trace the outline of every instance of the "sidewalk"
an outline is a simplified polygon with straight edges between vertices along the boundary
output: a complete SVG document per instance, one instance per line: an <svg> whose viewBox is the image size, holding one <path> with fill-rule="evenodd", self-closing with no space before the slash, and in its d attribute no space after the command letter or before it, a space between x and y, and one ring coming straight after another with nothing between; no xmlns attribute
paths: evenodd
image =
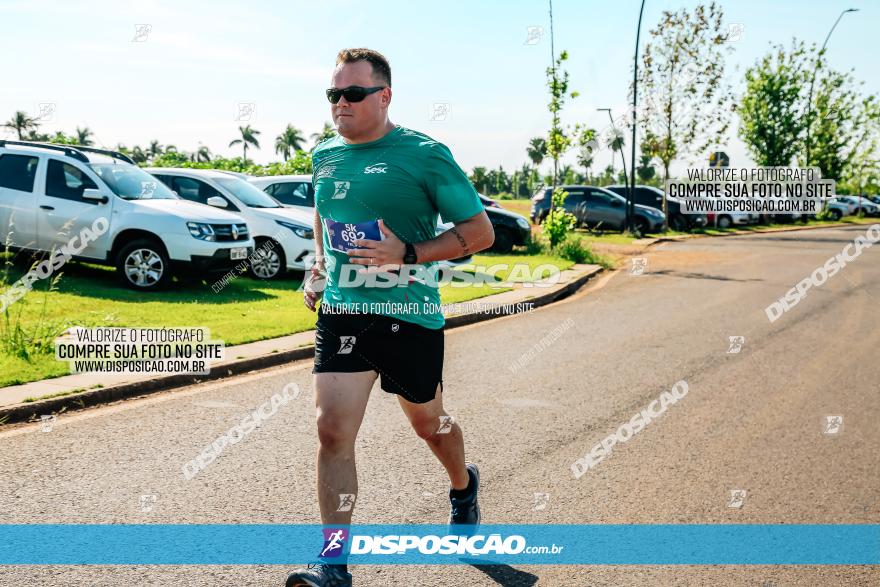
<svg viewBox="0 0 880 587"><path fill-rule="evenodd" d="M36 420L39 416L77 409L224 377L314 357L314 329L286 336L233 346L225 347L225 360L212 363L210 375L179 374L155 376L124 373L84 373L65 376L24 384L0 388L0 423ZM453 305L445 312L447 329L528 310L526 303L535 308L551 303L572 293L603 269L597 265L577 264L561 273L558 282L552 285L537 283L528 288L522 284L510 284L513 290ZM60 397L45 398L58 393L66 394ZM25 402L25 398L36 398L37 401Z"/></svg>

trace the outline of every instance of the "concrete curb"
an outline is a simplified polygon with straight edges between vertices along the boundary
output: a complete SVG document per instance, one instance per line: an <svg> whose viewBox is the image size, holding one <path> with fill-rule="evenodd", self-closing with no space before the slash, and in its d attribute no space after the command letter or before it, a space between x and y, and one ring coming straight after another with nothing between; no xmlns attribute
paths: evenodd
<svg viewBox="0 0 880 587"><path fill-rule="evenodd" d="M847 223L842 222L817 226L795 226L754 231L740 231L718 234L692 234L667 237L658 237L651 242L646 244L647 247L660 243L669 242L677 242L695 239L708 238L738 236L798 231L853 226L871 226L867 223L861 224ZM880 223L880 218L877 222Z"/></svg>
<svg viewBox="0 0 880 587"><path fill-rule="evenodd" d="M31 422L39 420L40 415L57 414L168 390L189 385L276 366L298 360L314 357L314 344L298 348L234 361L222 365L205 375L181 374L161 376L152 379L122 384L49 399L0 407L0 429L4 425L19 422ZM570 282L545 294L519 302L520 304L529 303L534 307L541 307L569 296L604 269L598 266L587 271ZM526 310L517 311L515 302L502 307L503 312L478 312L447 317L445 329L450 329L519 313ZM490 296L481 300L487 301Z"/></svg>

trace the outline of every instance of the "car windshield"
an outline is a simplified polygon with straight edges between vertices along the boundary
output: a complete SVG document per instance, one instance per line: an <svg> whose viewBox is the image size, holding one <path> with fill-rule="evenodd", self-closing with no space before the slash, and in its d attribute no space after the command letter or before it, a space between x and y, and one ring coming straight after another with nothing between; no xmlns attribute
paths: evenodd
<svg viewBox="0 0 880 587"><path fill-rule="evenodd" d="M214 179L218 184L227 189L245 205L252 208L278 208L283 207L277 201L253 185L246 181L236 177L224 177Z"/></svg>
<svg viewBox="0 0 880 587"><path fill-rule="evenodd" d="M118 197L128 200L149 199L178 199L171 190L160 181L137 166L119 163L109 164L100 164L94 163L89 166L110 188Z"/></svg>

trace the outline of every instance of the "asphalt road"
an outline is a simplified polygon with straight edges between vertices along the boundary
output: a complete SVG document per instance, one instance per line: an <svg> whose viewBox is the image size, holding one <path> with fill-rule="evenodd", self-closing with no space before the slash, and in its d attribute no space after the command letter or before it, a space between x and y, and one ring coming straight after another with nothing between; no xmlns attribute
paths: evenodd
<svg viewBox="0 0 880 587"><path fill-rule="evenodd" d="M464 427L468 458L481 466L484 523L880 523L878 312L880 301L880 246L869 249L774 323L768 321L763 309L866 229L855 227L708 239L666 244L650 249L643 276L623 270L602 278L570 299L526 315L500 319L448 332L445 377L446 407ZM315 448L310 363L306 362L60 417L49 434L32 425L0 432L0 507L6 523L318 523L313 487ZM717 585L879 585L880 571L877 566L534 566L510 567L354 566L355 585ZM426 445L411 432L394 398L376 385L358 441L359 493L354 523L444 523L448 514L447 479ZM281 586L289 569L278 566L16 567L0 568L0 585L118 586ZM182 463L289 382L299 383L304 393L189 482L179 473ZM679 380L687 381L689 394L580 479L569 467L590 448ZM562 335L514 375L507 368L554 328ZM844 416L838 434L821 434L827 415ZM733 489L747 491L742 507L729 507ZM745 337L740 353L728 353L730 336ZM141 495L157 495L151 512L141 512ZM534 493L549 493L547 507L535 510Z"/></svg>

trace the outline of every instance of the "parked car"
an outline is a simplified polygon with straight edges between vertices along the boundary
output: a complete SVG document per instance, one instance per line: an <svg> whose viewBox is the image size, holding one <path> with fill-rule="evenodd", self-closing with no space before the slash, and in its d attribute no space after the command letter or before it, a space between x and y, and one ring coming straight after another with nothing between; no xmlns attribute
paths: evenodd
<svg viewBox="0 0 880 587"><path fill-rule="evenodd" d="M865 197L848 195L850 196L838 196L837 199L848 206L851 214L857 214L861 208L861 211L868 216L873 216L880 215L880 207L870 199Z"/></svg>
<svg viewBox="0 0 880 587"><path fill-rule="evenodd" d="M683 205L681 201L667 196L668 226L674 230L679 231L705 227L708 223L707 214L686 214L682 212ZM632 200L637 204L651 207L663 211L663 190L653 186L641 185L636 184ZM627 185L611 185L604 188L627 199Z"/></svg>
<svg viewBox="0 0 880 587"><path fill-rule="evenodd" d="M598 227L614 230L624 230L626 220L626 199L608 190L593 186L573 186L559 186L567 193L564 203L565 210L575 215L579 226ZM661 231L664 217L660 210L635 203L635 227L642 234ZM531 216L534 223L541 223L549 213L551 188L542 188L532 197Z"/></svg>
<svg viewBox="0 0 880 587"><path fill-rule="evenodd" d="M858 209L858 202L855 198L851 198L847 196L836 196L829 201L832 203L836 203L840 205L845 207L847 214L845 215L852 215L856 213Z"/></svg>
<svg viewBox="0 0 880 587"><path fill-rule="evenodd" d="M280 175L276 176L270 176L248 177L248 181L286 206L297 207L311 214L314 207L314 192L311 175Z"/></svg>
<svg viewBox="0 0 880 587"><path fill-rule="evenodd" d="M244 218L251 230L255 246L254 258L249 262L249 272L254 278L268 280L281 278L287 270L305 270L309 257L314 257L315 252L313 219L310 214L290 207L286 207L247 181L236 175L217 170L173 168L147 168L146 170L184 199L234 212Z"/></svg>
<svg viewBox="0 0 880 587"><path fill-rule="evenodd" d="M479 194L481 200L484 204L484 209L494 229L495 239L491 250L495 252L506 253L511 251L514 246L526 244L531 234L531 226L527 218L519 214L504 209L488 197ZM492 203L486 205L487 200Z"/></svg>
<svg viewBox="0 0 880 587"><path fill-rule="evenodd" d="M167 286L175 274L188 277L228 271L252 253L254 245L246 222L237 214L193 204L178 197L121 153L89 147L18 141L0 140L0 222L13 250L47 252L65 247L83 231L101 218L106 219L108 228L72 258L116 267L118 276L126 286L139 291L154 291Z"/></svg>
<svg viewBox="0 0 880 587"><path fill-rule="evenodd" d="M728 228L733 226L756 224L760 219L759 215L749 213L724 211L726 212L716 212L715 219L715 226L719 228Z"/></svg>
<svg viewBox="0 0 880 587"><path fill-rule="evenodd" d="M312 184L312 175L280 175L278 176L261 176L248 178L249 182L273 197L286 206L296 208L308 214L309 218L313 221L314 207L314 190ZM457 265L471 262L472 256L468 255L457 259L438 262L442 265ZM441 219L438 223L435 235L439 235L453 227L451 223L444 223ZM523 244L518 241L513 244ZM523 217L527 226L529 224Z"/></svg>
<svg viewBox="0 0 880 587"><path fill-rule="evenodd" d="M480 199L486 209L491 208L502 208L500 204L496 201L482 194L479 194Z"/></svg>
<svg viewBox="0 0 880 587"><path fill-rule="evenodd" d="M849 204L839 201L835 198L831 198L826 204L826 208L828 211L830 218L834 220L839 220L844 217L850 215L849 208L850 210Z"/></svg>

